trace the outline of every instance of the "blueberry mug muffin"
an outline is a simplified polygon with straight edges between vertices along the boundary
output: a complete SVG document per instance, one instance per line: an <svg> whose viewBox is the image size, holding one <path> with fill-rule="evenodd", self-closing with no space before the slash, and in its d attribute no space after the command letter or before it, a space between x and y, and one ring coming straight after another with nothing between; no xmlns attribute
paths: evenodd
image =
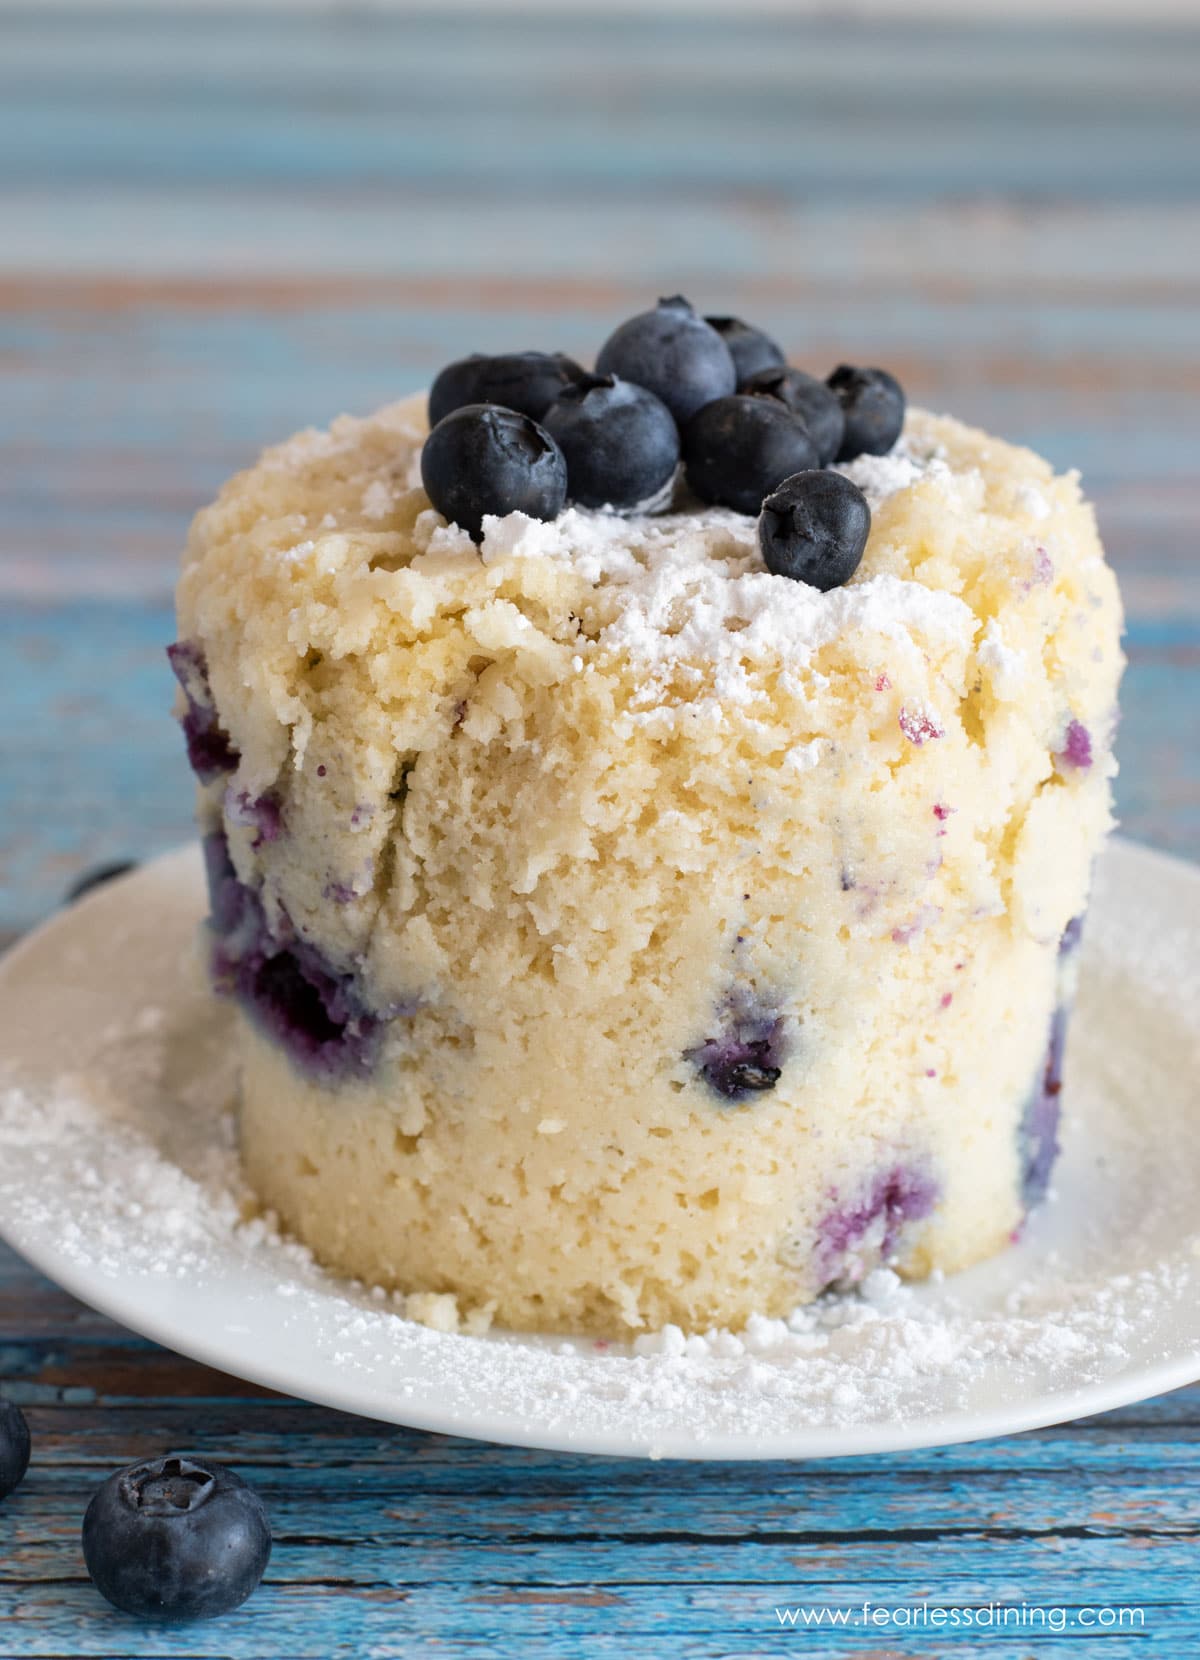
<svg viewBox="0 0 1200 1660"><path fill-rule="evenodd" d="M1121 617L1117 590L1075 476L957 421L913 410L885 371L840 367L825 382L788 365L770 338L734 318L703 319L676 298L618 327L590 372L553 353L465 358L442 372L430 393L271 448L195 519L178 588L179 643L171 648L209 869L211 971L238 1008L243 1161L264 1203L332 1268L409 1293L409 1311L438 1322L620 1336L672 1321L690 1330L784 1312L885 1262L912 1276L961 1268L1003 1248L1046 1190L1057 1146L1063 1038L1091 866L1108 826Z"/></svg>

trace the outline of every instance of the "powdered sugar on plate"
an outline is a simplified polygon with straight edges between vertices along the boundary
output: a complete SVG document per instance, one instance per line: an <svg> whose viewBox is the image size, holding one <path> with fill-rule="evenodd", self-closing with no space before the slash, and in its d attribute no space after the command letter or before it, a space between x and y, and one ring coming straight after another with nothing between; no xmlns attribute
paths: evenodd
<svg viewBox="0 0 1200 1660"><path fill-rule="evenodd" d="M1033 1221L1023 1242L997 1261L937 1285L905 1286L886 1268L871 1275L857 1295L829 1298L784 1320L753 1318L742 1331L644 1333L631 1346L458 1330L452 1299L428 1298L406 1312L403 1298L333 1279L256 1211L238 1170L225 1012L213 1006L193 966L192 932L202 905L195 853L180 854L93 896L3 966L5 1080L0 1086L0 1227L16 1246L88 1301L175 1346L250 1377L380 1417L549 1446L713 1456L837 1452L990 1433L1107 1404L1200 1372L1200 1241L1194 1212L1200 1145L1189 1093L1200 1059L1199 877L1132 849L1111 852L1093 909L1067 1080L1072 1108L1057 1200Z"/></svg>

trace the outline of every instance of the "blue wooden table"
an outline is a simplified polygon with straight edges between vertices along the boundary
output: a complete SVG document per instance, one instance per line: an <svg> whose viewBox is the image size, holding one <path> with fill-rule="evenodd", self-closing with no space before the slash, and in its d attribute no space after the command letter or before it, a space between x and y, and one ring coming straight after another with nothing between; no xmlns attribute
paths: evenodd
<svg viewBox="0 0 1200 1660"><path fill-rule="evenodd" d="M761 319L814 369L848 358L893 366L920 401L954 410L1084 469L1131 613L1119 801L1127 834L1200 858L1200 32L1023 24L867 26L789 19L428 14L168 10L0 10L0 938L11 939L52 911L77 872L100 859L149 855L190 836L190 791L167 710L172 571L189 514L264 441L416 388L449 356L508 345L591 351L613 319L681 286L703 305ZM999 1657L1200 1655L1196 1597L1200 1388L1078 1425L981 1446L817 1466L652 1466L563 1458L396 1431L270 1396L159 1350L90 1313L0 1250L0 1387L28 1408L37 1459L23 1490L0 1509L0 1656L768 1656L784 1651L937 1660L971 1643ZM266 1586L240 1614L209 1628L145 1635L101 1605L83 1576L77 1529L91 1487L116 1466L167 1447L226 1457L259 1486L279 1539ZM1144 1627L918 1626L921 1602L1145 1609ZM790 1628L776 1609L869 1603L901 1609L888 1623Z"/></svg>

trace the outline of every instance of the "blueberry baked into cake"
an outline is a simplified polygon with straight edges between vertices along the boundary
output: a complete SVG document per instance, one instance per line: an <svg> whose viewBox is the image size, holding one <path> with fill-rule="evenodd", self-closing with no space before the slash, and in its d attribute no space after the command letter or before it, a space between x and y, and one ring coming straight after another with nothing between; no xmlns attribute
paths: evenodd
<svg viewBox="0 0 1200 1660"><path fill-rule="evenodd" d="M211 973L238 1008L244 1168L265 1205L332 1268L409 1294L408 1310L435 1323L622 1335L672 1322L693 1330L782 1313L885 1262L909 1276L959 1269L1004 1247L1046 1191L1057 1147L1063 1038L1090 869L1108 825L1121 618L1117 588L1078 485L1029 451L913 408L884 370L840 367L825 382L798 371L761 331L670 298L615 330L589 373L563 355L469 356L442 371L429 394L292 438L232 480L194 523L178 590L179 642L171 649L209 868Z"/></svg>

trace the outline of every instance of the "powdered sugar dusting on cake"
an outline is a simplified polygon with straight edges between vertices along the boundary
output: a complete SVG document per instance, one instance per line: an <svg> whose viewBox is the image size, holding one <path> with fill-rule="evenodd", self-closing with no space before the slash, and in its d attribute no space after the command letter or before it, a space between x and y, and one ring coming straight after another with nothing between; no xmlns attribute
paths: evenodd
<svg viewBox="0 0 1200 1660"><path fill-rule="evenodd" d="M903 648L923 637L967 648L976 624L970 608L953 594L883 573L826 592L765 572L758 549L755 520L723 508L700 508L653 518L625 517L569 509L549 524L517 514L487 519L480 554L485 565L496 570L507 560L542 558L569 560L574 572L595 589L596 646L626 654L659 669L686 662L804 665L823 647L856 631L871 631ZM733 701L743 700L728 674L721 692ZM426 546L432 551L438 543L439 531L430 526ZM466 555L457 531L448 532L455 550Z"/></svg>

